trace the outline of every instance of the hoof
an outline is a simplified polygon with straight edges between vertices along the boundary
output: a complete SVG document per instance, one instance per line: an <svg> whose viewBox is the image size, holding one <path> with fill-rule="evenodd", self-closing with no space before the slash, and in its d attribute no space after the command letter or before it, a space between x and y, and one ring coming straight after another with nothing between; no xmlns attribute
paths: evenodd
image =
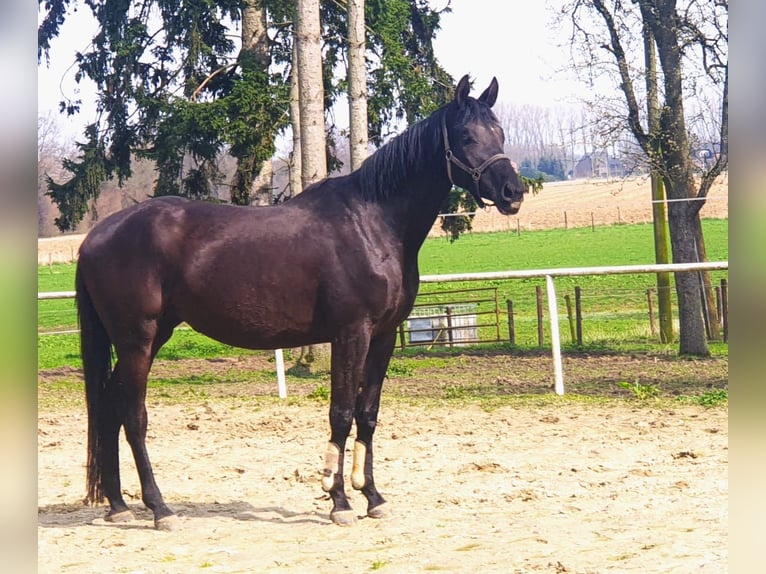
<svg viewBox="0 0 766 574"><path fill-rule="evenodd" d="M346 510L342 511L337 511L331 512L330 516L332 521L337 525L342 526L350 526L354 525L357 521L357 516L353 510Z"/></svg>
<svg viewBox="0 0 766 574"><path fill-rule="evenodd" d="M131 510L125 510L124 511L114 512L108 512L104 518L105 522L118 523L122 523L131 521L135 518Z"/></svg>
<svg viewBox="0 0 766 574"><path fill-rule="evenodd" d="M368 509L367 516L371 518L378 519L384 519L390 517L391 513L390 507L387 503L383 503L375 507Z"/></svg>
<svg viewBox="0 0 766 574"><path fill-rule="evenodd" d="M162 518L155 520L155 529L162 531L174 531L180 529L181 522L180 518L176 515L169 515Z"/></svg>

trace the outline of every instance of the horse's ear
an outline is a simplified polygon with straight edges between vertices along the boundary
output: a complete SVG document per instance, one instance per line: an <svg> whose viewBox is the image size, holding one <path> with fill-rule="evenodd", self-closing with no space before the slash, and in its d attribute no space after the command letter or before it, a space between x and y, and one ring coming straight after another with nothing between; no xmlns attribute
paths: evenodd
<svg viewBox="0 0 766 574"><path fill-rule="evenodd" d="M470 91L470 84L469 75L465 74L458 83L455 93L455 101L457 102L458 106L462 107L467 99Z"/></svg>
<svg viewBox="0 0 766 574"><path fill-rule="evenodd" d="M492 107L495 103L497 98L498 92L498 82L495 76L488 87L481 95L478 99L478 101L486 103L488 107Z"/></svg>

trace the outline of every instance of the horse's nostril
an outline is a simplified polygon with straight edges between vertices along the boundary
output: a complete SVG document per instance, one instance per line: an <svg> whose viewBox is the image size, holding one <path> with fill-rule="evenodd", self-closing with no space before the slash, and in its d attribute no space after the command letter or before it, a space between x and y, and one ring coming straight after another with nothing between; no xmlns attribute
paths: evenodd
<svg viewBox="0 0 766 574"><path fill-rule="evenodd" d="M520 203L521 199L523 196L521 192L517 192L511 184L506 184L503 188L502 192L502 196L504 200L509 202ZM520 199L514 201L515 196Z"/></svg>

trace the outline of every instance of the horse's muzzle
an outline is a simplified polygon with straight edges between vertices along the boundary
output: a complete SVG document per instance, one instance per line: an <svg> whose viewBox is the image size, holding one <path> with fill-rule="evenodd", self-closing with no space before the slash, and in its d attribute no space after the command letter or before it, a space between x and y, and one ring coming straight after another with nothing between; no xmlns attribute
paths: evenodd
<svg viewBox="0 0 766 574"><path fill-rule="evenodd" d="M496 204L496 206L500 212L504 215L514 215L520 211L521 201L510 202L506 207L500 204Z"/></svg>
<svg viewBox="0 0 766 574"><path fill-rule="evenodd" d="M497 203L498 210L505 215L513 215L519 212L523 199L523 190L516 189L511 185L506 184L503 190L502 197L502 201Z"/></svg>

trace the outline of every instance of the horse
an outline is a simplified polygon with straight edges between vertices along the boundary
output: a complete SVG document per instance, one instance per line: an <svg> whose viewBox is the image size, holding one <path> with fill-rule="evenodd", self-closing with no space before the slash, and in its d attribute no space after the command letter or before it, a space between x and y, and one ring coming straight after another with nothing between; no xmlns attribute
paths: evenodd
<svg viewBox="0 0 766 574"><path fill-rule="evenodd" d="M118 448L120 428L124 428L140 480L143 504L152 511L156 530L175 530L180 520L164 500L156 482L146 447L147 419L146 399L147 378L157 352L171 338L174 328L183 322L202 334L232 346L264 350L330 343L330 431L320 483L332 502L330 520L339 525L352 525L358 518L349 503L344 484L344 453L353 422L357 425L350 484L367 498L367 517L381 518L391 513L373 477L373 444L383 380L394 348L398 325L410 315L419 286L418 253L453 185L469 191L481 207L488 201L505 215L518 213L526 188L503 150L504 133L491 108L497 99L498 83L495 77L477 99L471 96L468 74L457 83L453 99L379 148L353 173L321 180L290 200L275 206L237 206L171 197L155 197L106 217L92 229L80 247L75 281L88 422L86 504L109 501L104 520L115 523L134 519L121 493Z"/></svg>

